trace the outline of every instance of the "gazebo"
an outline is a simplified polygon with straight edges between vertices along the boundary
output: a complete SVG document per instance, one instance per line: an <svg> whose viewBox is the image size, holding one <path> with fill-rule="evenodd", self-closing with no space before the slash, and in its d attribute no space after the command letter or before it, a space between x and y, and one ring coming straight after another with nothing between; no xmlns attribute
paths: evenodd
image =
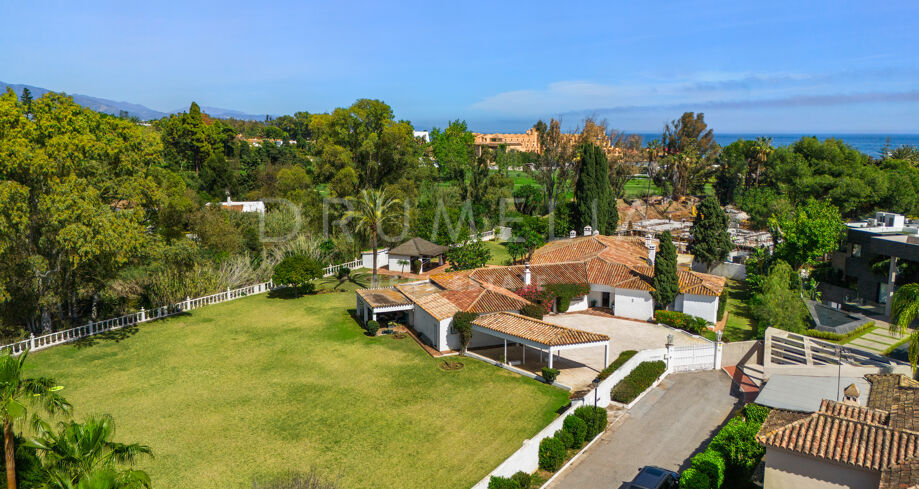
<svg viewBox="0 0 919 489"><path fill-rule="evenodd" d="M449 247L439 245L418 237L409 240L389 250L388 256L389 268L392 271L403 272L412 272L421 273L440 266L444 264L444 255Z"/></svg>

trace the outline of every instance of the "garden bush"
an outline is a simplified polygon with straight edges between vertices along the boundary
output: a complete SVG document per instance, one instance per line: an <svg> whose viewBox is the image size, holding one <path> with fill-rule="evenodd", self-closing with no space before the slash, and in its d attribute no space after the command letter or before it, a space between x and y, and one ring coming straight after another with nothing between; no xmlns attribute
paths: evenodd
<svg viewBox="0 0 919 489"><path fill-rule="evenodd" d="M708 322L701 318L675 311L657 310L654 314L654 320L659 323L696 334L700 334L707 330Z"/></svg>
<svg viewBox="0 0 919 489"><path fill-rule="evenodd" d="M579 449L583 445L587 434L587 424L580 417L573 415L568 415L563 422L563 429L572 435L573 442L571 448Z"/></svg>
<svg viewBox="0 0 919 489"><path fill-rule="evenodd" d="M627 404L631 402L654 383L666 370L666 363L662 361L655 361L651 362L642 362L633 370L611 390L611 399L620 403Z"/></svg>
<svg viewBox="0 0 919 489"><path fill-rule="evenodd" d="M764 422L771 410L769 407L751 403L744 406L743 413L748 422L753 422L760 425Z"/></svg>
<svg viewBox="0 0 919 489"><path fill-rule="evenodd" d="M846 341L856 336L860 336L868 330L875 327L875 323L871 321L862 325L850 332L845 334L823 331L819 331L815 329L808 329L803 332L804 335L811 337L835 342Z"/></svg>
<svg viewBox="0 0 919 489"><path fill-rule="evenodd" d="M634 350L627 350L620 353L618 357L608 366L605 368L598 374L597 379L602 381L607 378L615 371L635 355L638 352Z"/></svg>
<svg viewBox="0 0 919 489"><path fill-rule="evenodd" d="M367 322L366 329L367 333L371 336L375 336L379 330L380 326L378 322L374 320L371 320Z"/></svg>
<svg viewBox="0 0 919 489"><path fill-rule="evenodd" d="M522 471L518 471L511 476L512 480L516 481L520 489L529 489L531 482L531 475L528 473Z"/></svg>
<svg viewBox="0 0 919 489"><path fill-rule="evenodd" d="M472 336L472 322L478 317L477 313L460 311L454 314L452 328L460 334L461 350L464 355Z"/></svg>
<svg viewBox="0 0 919 489"><path fill-rule="evenodd" d="M564 460L566 454L566 450L562 442L553 437L547 437L540 442L539 451L539 468L551 472L557 471L561 466Z"/></svg>
<svg viewBox="0 0 919 489"><path fill-rule="evenodd" d="M545 311L544 307L536 304L527 304L520 311L522 315L530 317L536 319L540 320L544 317Z"/></svg>
<svg viewBox="0 0 919 489"><path fill-rule="evenodd" d="M717 310L717 320L720 321L724 319L724 315L729 297L730 288L725 286L719 298L719 302Z"/></svg>
<svg viewBox="0 0 919 489"><path fill-rule="evenodd" d="M682 472L680 479L679 486L680 489L710 489L713 487L710 480L706 474L691 467L690 468Z"/></svg>
<svg viewBox="0 0 919 489"><path fill-rule="evenodd" d="M543 367L541 371L542 375L546 382L546 383L550 384L554 383L560 373L558 369L546 367Z"/></svg>
<svg viewBox="0 0 919 489"><path fill-rule="evenodd" d="M299 294L307 294L311 293L315 290L315 286L312 282L312 280L323 277L323 267L319 262L302 254L288 256L275 266L273 273L272 280L277 284L294 286Z"/></svg>
<svg viewBox="0 0 919 489"><path fill-rule="evenodd" d="M511 478L502 477L498 476L492 476L489 481L488 489L521 489L521 487L517 481Z"/></svg>
<svg viewBox="0 0 919 489"><path fill-rule="evenodd" d="M350 276L351 270L349 267L342 267L340 268L339 268L336 274L337 279L342 280L346 279Z"/></svg>
<svg viewBox="0 0 919 489"><path fill-rule="evenodd" d="M692 457L690 464L691 468L706 475L713 488L720 488L723 482L726 468L725 462L721 454L710 448Z"/></svg>
<svg viewBox="0 0 919 489"><path fill-rule="evenodd" d="M604 408L589 406L582 406L575 409L573 415L578 417L586 424L585 442L589 441L605 430L607 423L607 414Z"/></svg>
<svg viewBox="0 0 919 489"><path fill-rule="evenodd" d="M566 449L572 448L574 442L572 434L568 432L563 429L558 430L554 433L554 437L560 441L564 445Z"/></svg>
<svg viewBox="0 0 919 489"><path fill-rule="evenodd" d="M742 481L747 479L759 462L764 453L764 447L757 442L755 436L762 424L736 417L719 431L710 444L708 449L718 451L722 456L726 465L726 478L731 481Z"/></svg>
<svg viewBox="0 0 919 489"><path fill-rule="evenodd" d="M579 283L565 283L561 284L551 284L546 287L547 292L558 299L558 312L566 312L570 305L571 299L575 297L580 297L588 294L590 290L589 284Z"/></svg>

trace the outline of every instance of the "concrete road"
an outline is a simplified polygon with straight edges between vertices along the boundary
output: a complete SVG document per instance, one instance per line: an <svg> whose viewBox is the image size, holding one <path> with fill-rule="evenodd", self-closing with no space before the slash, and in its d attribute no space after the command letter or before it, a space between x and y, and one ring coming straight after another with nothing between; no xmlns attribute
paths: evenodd
<svg viewBox="0 0 919 489"><path fill-rule="evenodd" d="M719 370L669 375L657 388L650 392L631 409L619 426L608 431L549 487L555 489L624 488L644 465L654 465L678 472L688 467L689 459L701 450L739 404L739 400L730 394L731 382L727 375Z"/></svg>

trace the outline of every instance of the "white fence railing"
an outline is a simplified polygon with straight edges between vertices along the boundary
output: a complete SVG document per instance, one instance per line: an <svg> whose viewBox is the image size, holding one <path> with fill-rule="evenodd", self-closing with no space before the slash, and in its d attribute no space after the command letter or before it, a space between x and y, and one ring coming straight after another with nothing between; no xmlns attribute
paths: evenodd
<svg viewBox="0 0 919 489"><path fill-rule="evenodd" d="M0 351L10 349L14 355L18 355L27 349L33 351L41 350L54 346L71 342L98 334L166 317L205 306L266 292L272 288L272 282L265 282L234 289L228 289L223 292L193 299L188 297L183 301L149 310L143 308L139 311L121 316L95 322L91 321L84 325L39 336L32 335L27 339L6 345L0 346Z"/></svg>
<svg viewBox="0 0 919 489"><path fill-rule="evenodd" d="M324 269L324 273L323 277L331 276L336 274L341 268L346 267L353 270L359 268L363 268L363 263L362 259L357 259L352 261L336 265L330 265Z"/></svg>

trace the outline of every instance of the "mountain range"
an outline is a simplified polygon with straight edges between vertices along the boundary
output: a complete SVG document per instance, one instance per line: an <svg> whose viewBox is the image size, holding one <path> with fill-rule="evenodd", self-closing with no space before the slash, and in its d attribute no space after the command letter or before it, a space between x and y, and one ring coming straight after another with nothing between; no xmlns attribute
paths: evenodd
<svg viewBox="0 0 919 489"><path fill-rule="evenodd" d="M142 120L158 119L173 114L187 111L187 107L167 112L155 110L140 104L123 101L118 101L81 94L68 94L73 98L75 103L95 111L114 115L118 115L123 111ZM245 120L264 120L267 114L250 114L235 110L214 107L202 106L201 110L212 117L219 118L233 118ZM46 93L56 91L40 87L23 84L13 84L0 81L0 92L5 91L9 86L17 95L21 95L23 88L28 88L33 98L37 99Z"/></svg>

